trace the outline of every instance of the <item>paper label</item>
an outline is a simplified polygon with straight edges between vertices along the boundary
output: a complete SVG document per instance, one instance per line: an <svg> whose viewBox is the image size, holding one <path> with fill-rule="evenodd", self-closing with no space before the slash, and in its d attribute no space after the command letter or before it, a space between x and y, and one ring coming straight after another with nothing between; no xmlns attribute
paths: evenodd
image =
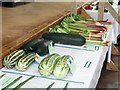
<svg viewBox="0 0 120 90"><path fill-rule="evenodd" d="M49 53L50 55L54 53L55 50L54 49L53 42L50 42L49 46L48 44Z"/></svg>
<svg viewBox="0 0 120 90"><path fill-rule="evenodd" d="M81 47L85 50L95 51L98 51L100 46L98 45L86 44Z"/></svg>
<svg viewBox="0 0 120 90"><path fill-rule="evenodd" d="M69 58L68 61L68 66L70 67L70 71L73 75L74 74L76 70L76 66L72 58Z"/></svg>
<svg viewBox="0 0 120 90"><path fill-rule="evenodd" d="M91 61L87 61L84 66L85 68L89 68L92 62Z"/></svg>

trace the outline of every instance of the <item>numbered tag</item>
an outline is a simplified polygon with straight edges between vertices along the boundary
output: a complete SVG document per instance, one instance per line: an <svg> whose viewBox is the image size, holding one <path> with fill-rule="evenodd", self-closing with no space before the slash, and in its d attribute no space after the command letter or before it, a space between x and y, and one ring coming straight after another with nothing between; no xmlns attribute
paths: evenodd
<svg viewBox="0 0 120 90"><path fill-rule="evenodd" d="M88 61L87 61L84 66L85 68L89 68L92 62Z"/></svg>
<svg viewBox="0 0 120 90"><path fill-rule="evenodd" d="M54 49L53 43L52 40L48 46L49 52L49 54L53 54L55 50Z"/></svg>
<svg viewBox="0 0 120 90"><path fill-rule="evenodd" d="M73 75L74 74L76 70L76 66L74 62L73 58L69 58L68 61L68 66L70 67L70 71Z"/></svg>

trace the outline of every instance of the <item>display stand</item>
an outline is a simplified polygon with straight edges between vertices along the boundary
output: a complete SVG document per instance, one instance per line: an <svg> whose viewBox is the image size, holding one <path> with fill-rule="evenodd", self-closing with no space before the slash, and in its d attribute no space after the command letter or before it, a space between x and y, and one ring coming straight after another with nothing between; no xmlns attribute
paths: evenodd
<svg viewBox="0 0 120 90"><path fill-rule="evenodd" d="M104 8L107 8L110 13L117 22L120 23L120 20L119 22L120 18L120 17L110 4L108 1L109 0L104 1L106 2L102 2L102 0L101 0L99 2L98 16L98 20L103 20L104 10ZM118 71L118 68L112 60L111 58L111 61L107 63L107 68L106 66L107 70L115 71ZM111 49L113 56L115 54L116 55L120 54L119 53L118 49L113 45L112 46L112 51Z"/></svg>

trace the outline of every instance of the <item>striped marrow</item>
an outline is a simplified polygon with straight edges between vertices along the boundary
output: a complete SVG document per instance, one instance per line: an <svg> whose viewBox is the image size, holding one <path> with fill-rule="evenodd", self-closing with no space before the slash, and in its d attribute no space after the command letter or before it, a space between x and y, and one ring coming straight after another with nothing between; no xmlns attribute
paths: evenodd
<svg viewBox="0 0 120 90"><path fill-rule="evenodd" d="M47 76L51 75L53 71L58 60L61 58L59 54L53 53L55 54L52 54L44 58L39 65L38 68L39 73L43 76Z"/></svg>
<svg viewBox="0 0 120 90"><path fill-rule="evenodd" d="M65 56L61 57L61 60L60 58L56 65L53 73L55 77L61 79L66 77L70 69L68 63L69 58L70 59L74 59L72 57L68 55L63 55Z"/></svg>
<svg viewBox="0 0 120 90"><path fill-rule="evenodd" d="M23 71L27 70L28 67L35 61L35 57L36 57L35 53L29 53L25 55L16 63L15 68L19 71Z"/></svg>
<svg viewBox="0 0 120 90"><path fill-rule="evenodd" d="M8 68L13 68L20 58L24 56L25 55L25 51L23 50L16 50L14 51L10 54L4 58L3 65Z"/></svg>

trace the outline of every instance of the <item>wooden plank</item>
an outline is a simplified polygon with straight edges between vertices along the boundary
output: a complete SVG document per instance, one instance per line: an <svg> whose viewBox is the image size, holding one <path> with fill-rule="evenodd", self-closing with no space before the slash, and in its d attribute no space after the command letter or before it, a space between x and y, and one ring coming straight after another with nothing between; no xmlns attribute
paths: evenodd
<svg viewBox="0 0 120 90"><path fill-rule="evenodd" d="M119 71L118 67L116 66L112 60L111 59L110 63L107 63L107 70L114 71Z"/></svg>
<svg viewBox="0 0 120 90"><path fill-rule="evenodd" d="M86 11L82 6L79 10L78 8L78 12L77 10L78 14L84 15L82 16L89 19L93 19Z"/></svg>
<svg viewBox="0 0 120 90"><path fill-rule="evenodd" d="M98 10L98 21L102 21L104 16L104 12L105 2L102 2L102 0L99 1Z"/></svg>
<svg viewBox="0 0 120 90"><path fill-rule="evenodd" d="M114 46L116 45L112 45L112 49L111 52L112 50L112 55L120 55L120 54L119 50Z"/></svg>
<svg viewBox="0 0 120 90"><path fill-rule="evenodd" d="M105 6L113 17L120 25L120 16L119 15L114 9L109 2L105 2Z"/></svg>

